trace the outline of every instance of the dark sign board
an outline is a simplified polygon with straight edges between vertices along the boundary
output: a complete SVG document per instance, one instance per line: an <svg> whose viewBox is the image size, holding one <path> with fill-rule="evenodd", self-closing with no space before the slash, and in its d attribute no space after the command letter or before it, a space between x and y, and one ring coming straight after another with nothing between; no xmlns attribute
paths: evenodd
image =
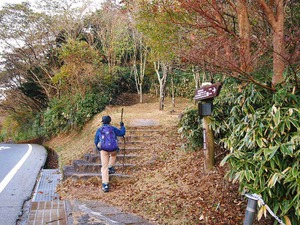
<svg viewBox="0 0 300 225"><path fill-rule="evenodd" d="M203 86L195 91L195 95L194 99L197 100L201 100L213 98L217 96L218 96L219 92L220 92L221 84L222 83L218 82L211 85L207 85Z"/></svg>

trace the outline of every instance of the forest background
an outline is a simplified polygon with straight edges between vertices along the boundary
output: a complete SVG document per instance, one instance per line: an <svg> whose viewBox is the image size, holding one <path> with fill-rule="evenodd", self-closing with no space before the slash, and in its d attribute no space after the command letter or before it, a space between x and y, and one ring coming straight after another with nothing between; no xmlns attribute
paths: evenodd
<svg viewBox="0 0 300 225"><path fill-rule="evenodd" d="M150 93L159 97L159 109L164 111L164 98L169 95L175 104L176 97L193 98L194 92L204 82L222 82L222 90L219 97L214 103L213 121L212 125L216 143L229 151L221 163L231 165L226 177L239 183L241 192L259 193L275 213L283 218L286 224L298 224L300 217L300 128L299 93L300 3L296 0L219 1L215 0L178 0L174 1L162 0L151 1L139 0L107 1L99 5L98 9L90 10L90 1L56 1L42 0L34 4L7 4L0 10L0 36L2 45L0 83L1 81L1 116L5 118L1 125L1 141L24 140L41 136L49 138L62 132L81 129L93 116L100 112L109 104L114 104L116 97L125 92L138 93L143 103L143 93ZM190 140L186 148L196 150L202 145L202 129L196 109L187 109L179 125L179 132ZM261 207L261 215L266 211L266 207Z"/></svg>

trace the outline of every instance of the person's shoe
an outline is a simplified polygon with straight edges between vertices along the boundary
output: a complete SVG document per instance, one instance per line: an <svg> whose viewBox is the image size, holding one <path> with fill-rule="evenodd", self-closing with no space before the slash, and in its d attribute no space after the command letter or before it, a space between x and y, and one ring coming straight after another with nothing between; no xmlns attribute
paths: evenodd
<svg viewBox="0 0 300 225"><path fill-rule="evenodd" d="M116 172L114 168L115 167L109 167L108 170L109 170L109 174L115 174Z"/></svg>
<svg viewBox="0 0 300 225"><path fill-rule="evenodd" d="M109 184L107 183L103 183L102 186L102 190L105 192L109 192Z"/></svg>

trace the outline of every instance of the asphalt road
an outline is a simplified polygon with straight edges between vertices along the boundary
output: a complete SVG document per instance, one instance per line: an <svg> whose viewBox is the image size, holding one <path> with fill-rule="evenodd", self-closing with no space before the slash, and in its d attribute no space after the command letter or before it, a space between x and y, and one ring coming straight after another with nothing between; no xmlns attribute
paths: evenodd
<svg viewBox="0 0 300 225"><path fill-rule="evenodd" d="M44 166L47 156L47 152L43 146L32 144L0 144L0 225L15 225L18 218L22 213L23 202L30 199L38 176L42 167Z"/></svg>

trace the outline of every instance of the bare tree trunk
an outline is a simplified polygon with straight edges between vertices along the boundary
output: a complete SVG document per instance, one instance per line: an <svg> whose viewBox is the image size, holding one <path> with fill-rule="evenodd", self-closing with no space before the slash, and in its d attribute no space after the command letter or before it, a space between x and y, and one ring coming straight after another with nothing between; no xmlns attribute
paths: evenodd
<svg viewBox="0 0 300 225"><path fill-rule="evenodd" d="M140 98L140 103L144 102L143 101L143 78L140 73L139 75L137 68L136 61L134 58L133 63L133 70L135 81L137 92Z"/></svg>
<svg viewBox="0 0 300 225"><path fill-rule="evenodd" d="M250 35L251 29L248 15L247 4L246 0L238 0L236 10L237 8L238 16L239 33L240 39L240 67L241 71L245 72L247 73L251 71L251 61L250 40Z"/></svg>
<svg viewBox="0 0 300 225"><path fill-rule="evenodd" d="M172 96L172 105L174 111L175 105L175 92L174 83L174 79L173 74L171 78L171 82Z"/></svg>
<svg viewBox="0 0 300 225"><path fill-rule="evenodd" d="M144 102L143 101L143 85L145 73L146 64L147 60L148 51L146 46L144 46L142 36L135 30L133 30L132 35L133 35L134 43L133 62L134 76L136 84L137 92L139 94L140 98L140 103ZM138 73L137 64L137 56L139 53L139 71Z"/></svg>
<svg viewBox="0 0 300 225"><path fill-rule="evenodd" d="M143 103L143 92L142 83L140 83L140 94L139 92L140 99L140 103Z"/></svg>
<svg viewBox="0 0 300 225"><path fill-rule="evenodd" d="M201 84L200 77L200 73L198 67L196 66L197 67L193 67L192 70L195 83L195 87L196 89L200 88L200 82Z"/></svg>
<svg viewBox="0 0 300 225"><path fill-rule="evenodd" d="M144 46L141 38L140 40L140 103L144 102L143 101L143 86L145 73L147 58L148 52L147 47Z"/></svg>
<svg viewBox="0 0 300 225"><path fill-rule="evenodd" d="M265 0L259 0L260 5L261 5L265 15L268 21L272 28L273 32L273 72L272 83L273 87L277 84L282 83L284 80L283 74L286 67L286 63L284 59L285 55L284 42L284 19L285 21L284 12L284 0L278 0L270 1L269 5L268 6Z"/></svg>
<svg viewBox="0 0 300 225"><path fill-rule="evenodd" d="M159 110L162 110L160 111L164 110L164 97L165 99L164 93L163 86L160 86L160 91L159 106Z"/></svg>
<svg viewBox="0 0 300 225"><path fill-rule="evenodd" d="M169 74L171 74L171 90L172 106L173 111L175 107L175 92L174 79L173 68L170 64L169 69Z"/></svg>
<svg viewBox="0 0 300 225"><path fill-rule="evenodd" d="M272 83L275 87L276 84L282 83L284 79L283 76L284 71L286 67L286 63L284 59L285 55L284 42L284 13L283 0L278 0L276 1L277 9L277 13L276 20L277 22L274 28L273 45L274 50L273 57L273 64L274 74L272 78Z"/></svg>
<svg viewBox="0 0 300 225"><path fill-rule="evenodd" d="M158 79L160 87L160 91L159 96L160 94L159 103L159 110L164 110L164 106L165 92L166 82L168 73L167 70L167 63L165 63L161 61L157 62L154 62L154 66ZM160 65L162 68L162 75L161 77L160 70Z"/></svg>

